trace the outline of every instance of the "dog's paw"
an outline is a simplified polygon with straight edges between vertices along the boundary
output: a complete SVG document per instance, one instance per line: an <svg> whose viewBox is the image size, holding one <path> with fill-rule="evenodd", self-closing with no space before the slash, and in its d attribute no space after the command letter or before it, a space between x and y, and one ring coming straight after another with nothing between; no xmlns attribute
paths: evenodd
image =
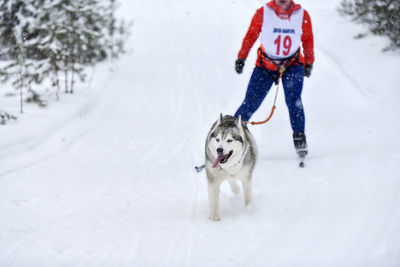
<svg viewBox="0 0 400 267"><path fill-rule="evenodd" d="M255 209L252 202L249 203L249 204L245 206L246 213L251 214L253 214Z"/></svg>
<svg viewBox="0 0 400 267"><path fill-rule="evenodd" d="M220 221L220 218L218 214L214 214L216 215L210 215L209 218L210 220L215 222Z"/></svg>

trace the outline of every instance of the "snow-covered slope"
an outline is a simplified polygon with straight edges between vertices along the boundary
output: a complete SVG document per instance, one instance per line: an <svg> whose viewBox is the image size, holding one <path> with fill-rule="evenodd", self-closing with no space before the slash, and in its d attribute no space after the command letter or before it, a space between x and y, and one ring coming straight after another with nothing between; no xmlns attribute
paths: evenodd
<svg viewBox="0 0 400 267"><path fill-rule="evenodd" d="M353 36L364 29L340 17L335 10L339 1L304 0L300 2L310 13L314 25L316 61L311 79L306 80L303 96L307 119L307 134L310 152L305 169L298 168L292 143L288 116L282 93L278 97L278 107L269 125L250 127L259 146L260 157L254 176L254 209L245 209L241 198L230 193L227 186L222 187L220 210L222 221L216 223L209 221L205 173L195 174L193 167L202 163L204 139L210 126L220 113L232 114L241 103L255 59L255 48L247 61L244 74L238 76L233 69L233 63L255 9L262 5L262 1L213 0L193 1L175 0L125 1L122 2L121 15L132 20L131 53L122 60L114 72L98 71L89 89L82 88L76 97L79 101L65 97L49 111L25 114L21 122L1 128L0 154L0 266L234 266L307 266L400 267L400 142L398 72L400 56L393 52L382 53L386 40L374 37L354 41ZM264 118L270 109L271 94L255 116L255 120Z"/></svg>

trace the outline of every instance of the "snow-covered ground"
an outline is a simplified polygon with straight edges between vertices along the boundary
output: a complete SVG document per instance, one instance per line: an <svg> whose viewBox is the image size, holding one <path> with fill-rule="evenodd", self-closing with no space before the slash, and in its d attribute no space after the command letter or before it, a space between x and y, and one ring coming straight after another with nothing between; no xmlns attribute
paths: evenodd
<svg viewBox="0 0 400 267"><path fill-rule="evenodd" d="M233 63L254 11L265 2L245 0L154 0L150 1L124 0L120 9L121 15L133 21L132 35L129 42L132 52L120 61L112 73L107 65L99 67L90 86L82 85L74 96L63 95L60 101L44 109L29 107L16 123L0 127L0 267L52 266L199 266L368 267L400 267L400 126L399 53L381 51L387 44L385 39L376 37L354 40L354 36L366 29L339 16L336 9L340 1L303 0L299 2L310 12L314 27L316 60L311 79L306 79L303 97L310 154L305 169L298 168L292 142L287 109L281 92L278 98L277 111L269 124L250 127L259 146L260 156L254 175L254 209L244 209L241 197L231 195L227 185L223 187L220 206L222 221L216 223L209 221L205 173L195 173L193 167L202 163L204 139L210 126L220 113L233 114L242 100L255 60L254 48L241 76L233 71ZM16 112L18 99L0 97L1 108ZM263 119L269 111L272 100L271 93L253 119Z"/></svg>

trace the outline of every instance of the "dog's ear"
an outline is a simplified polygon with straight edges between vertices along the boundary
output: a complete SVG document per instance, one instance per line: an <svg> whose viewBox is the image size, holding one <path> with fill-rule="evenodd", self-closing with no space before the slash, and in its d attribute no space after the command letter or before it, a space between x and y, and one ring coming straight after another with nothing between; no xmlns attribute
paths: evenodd
<svg viewBox="0 0 400 267"><path fill-rule="evenodd" d="M235 121L236 125L238 128L241 135L245 137L245 133L243 127L241 116L240 114L236 119Z"/></svg>
<svg viewBox="0 0 400 267"><path fill-rule="evenodd" d="M218 118L218 119L213 125L210 131L211 134L213 132L222 124L223 120L222 112L219 117Z"/></svg>
<svg viewBox="0 0 400 267"><path fill-rule="evenodd" d="M222 124L223 120L223 116L221 112L218 120L218 121L216 125L218 126Z"/></svg>
<svg viewBox="0 0 400 267"><path fill-rule="evenodd" d="M241 119L241 115L240 115L236 118L235 123L239 128L239 124L240 126L242 121Z"/></svg>

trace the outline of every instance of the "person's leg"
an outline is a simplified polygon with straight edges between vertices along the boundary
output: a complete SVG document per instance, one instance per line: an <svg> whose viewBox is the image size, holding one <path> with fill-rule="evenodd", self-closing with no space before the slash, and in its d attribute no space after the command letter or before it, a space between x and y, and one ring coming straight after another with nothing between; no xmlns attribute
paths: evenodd
<svg viewBox="0 0 400 267"><path fill-rule="evenodd" d="M305 128L305 118L301 95L303 87L304 74L304 70L303 66L294 66L287 68L285 72L283 73L282 82L284 89L286 103L289 111L290 121L293 133L304 132Z"/></svg>
<svg viewBox="0 0 400 267"><path fill-rule="evenodd" d="M243 121L248 121L253 114L259 107L267 94L272 85L273 81L269 76L267 72L261 68L256 66L251 77L246 93L245 99L235 114L235 117L238 117L240 114Z"/></svg>
<svg viewBox="0 0 400 267"><path fill-rule="evenodd" d="M301 157L306 156L308 152L305 133L305 116L301 96L303 86L304 74L304 70L303 66L292 66L287 69L284 73L282 79L285 94L285 98L289 113L291 125L293 132L293 139L296 150Z"/></svg>

